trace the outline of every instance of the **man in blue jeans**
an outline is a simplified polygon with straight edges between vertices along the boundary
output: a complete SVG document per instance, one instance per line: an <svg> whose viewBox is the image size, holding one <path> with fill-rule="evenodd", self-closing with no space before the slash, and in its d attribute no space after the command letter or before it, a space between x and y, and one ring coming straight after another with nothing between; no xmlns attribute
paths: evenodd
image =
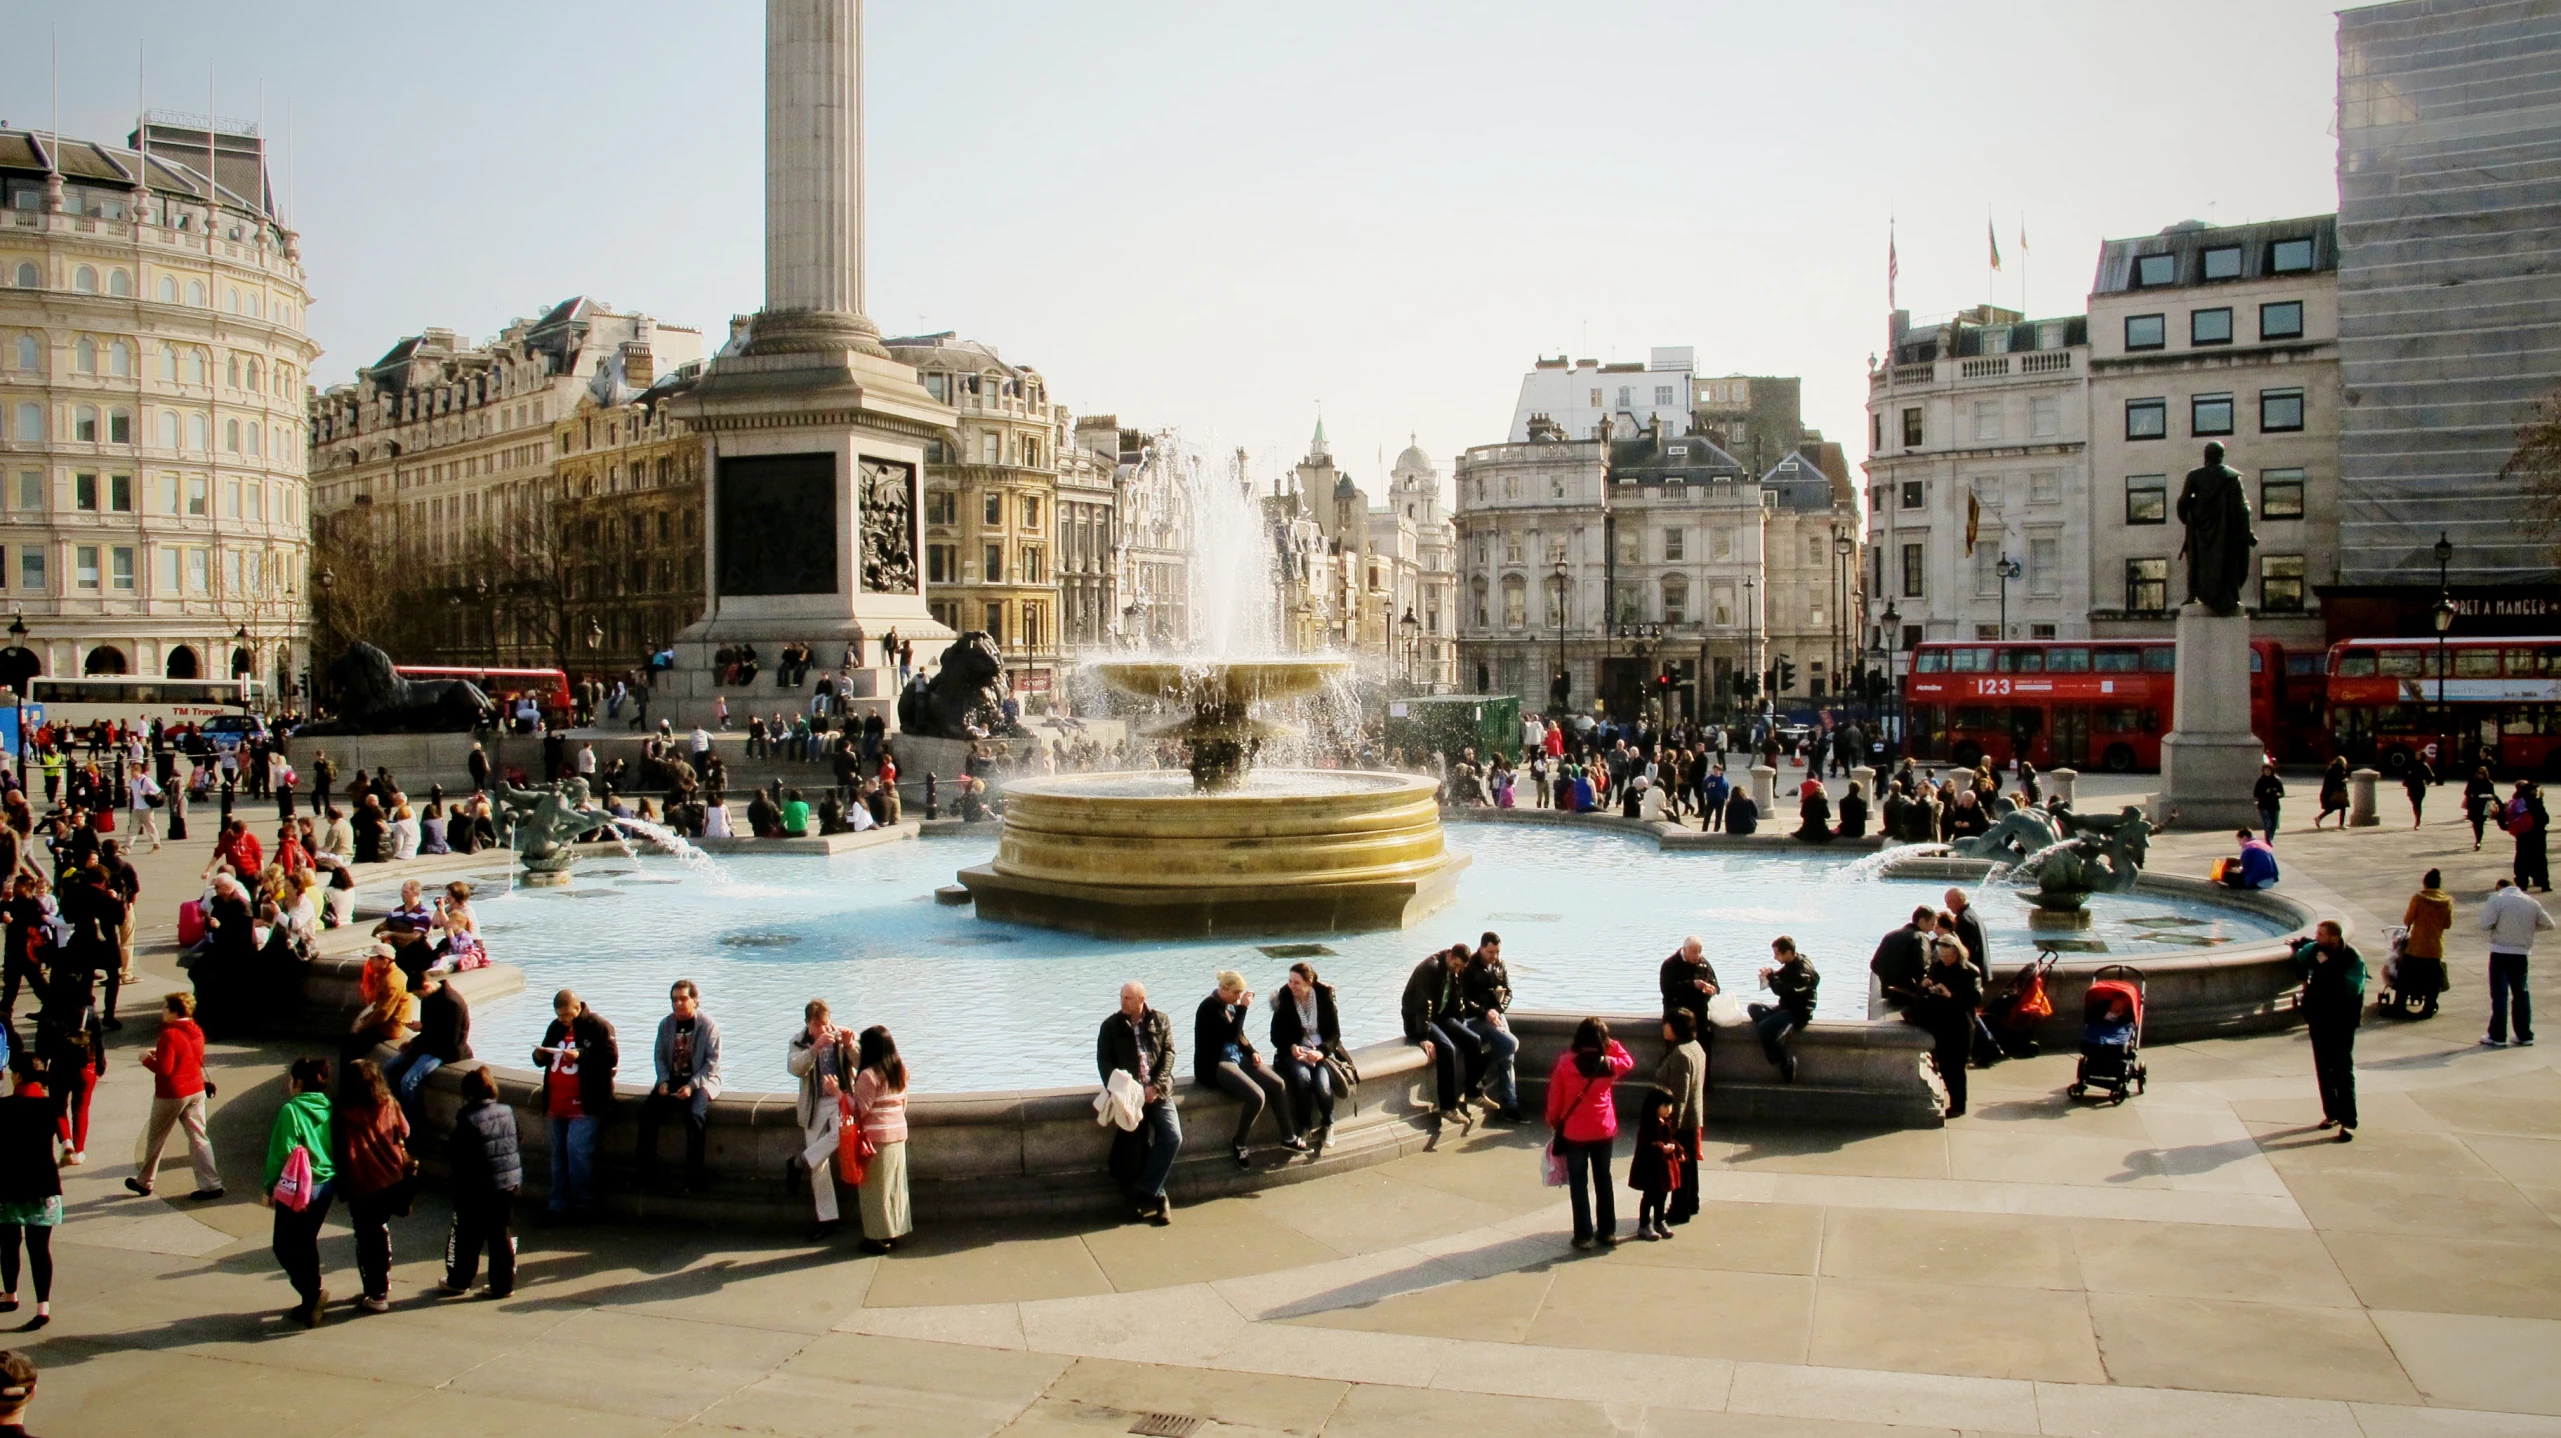
<svg viewBox="0 0 2561 1438"><path fill-rule="evenodd" d="M1487 1104L1514 1124L1521 1120L1517 1093L1516 1056L1520 1040L1509 1031L1505 1013L1511 1000L1507 972L1501 958L1501 939L1489 930L1481 935L1480 945L1461 975L1461 1025L1479 1041L1483 1073L1478 1087Z"/></svg>
<svg viewBox="0 0 2561 1438"><path fill-rule="evenodd" d="M1136 1215L1160 1227L1170 1223L1170 1204L1166 1191L1167 1180L1181 1149L1183 1134L1173 1094L1175 1048L1169 1016L1148 1006L1145 985L1132 980L1122 986L1118 1011L1104 1020L1098 1034L1097 1059L1099 1076L1107 1087L1116 1071L1128 1073L1144 1095L1139 1126L1126 1137L1147 1146L1129 1186Z"/></svg>
<svg viewBox="0 0 2561 1438"><path fill-rule="evenodd" d="M2556 927L2549 913L2508 878L2498 879L2480 914L2480 926L2487 934L2491 1008L2488 1030L2480 1043L2493 1048L2508 1045L2511 1013L2514 1021L2514 1042L2521 1047L2534 1043L2527 978L2530 955L2538 932Z"/></svg>
<svg viewBox="0 0 2561 1438"><path fill-rule="evenodd" d="M592 1172L597 1131L610 1109L618 1052L613 1027L590 1010L572 990L563 989L555 995L555 1018L531 1058L543 1073L551 1176L547 1207L552 1214L574 1219L593 1213Z"/></svg>

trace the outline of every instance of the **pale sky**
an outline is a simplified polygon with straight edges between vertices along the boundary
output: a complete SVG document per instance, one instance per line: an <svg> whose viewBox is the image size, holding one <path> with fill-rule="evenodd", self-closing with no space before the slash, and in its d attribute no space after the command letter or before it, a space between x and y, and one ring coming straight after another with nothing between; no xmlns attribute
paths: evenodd
<svg viewBox="0 0 2561 1438"><path fill-rule="evenodd" d="M1458 450L1503 439L1520 376L1540 353L1642 361L1651 345L1694 345L1702 373L1801 374L1809 422L1864 457L1864 362L1884 344L1887 218L1899 219L1902 303L1922 318L1991 299L2042 316L2081 312L2101 239L2148 233L2186 217L2228 223L2333 211L2335 20L2319 0L2157 0L2139 7L2052 0L1829 4L1162 3L874 0L868 16L870 313L886 333L955 329L1045 373L1063 403L1249 451L1262 479L1302 453L1320 405L1337 457L1367 483L1414 433L1446 473ZM254 118L262 103L287 219L301 230L326 384L430 324L478 338L576 292L719 334L761 298L761 6L745 1L405 5L17 0L0 65L0 121L52 126L46 25L59 33L62 130L120 143L131 127L140 64L152 107ZM1986 283L1986 217L1997 224L2006 270Z"/></svg>

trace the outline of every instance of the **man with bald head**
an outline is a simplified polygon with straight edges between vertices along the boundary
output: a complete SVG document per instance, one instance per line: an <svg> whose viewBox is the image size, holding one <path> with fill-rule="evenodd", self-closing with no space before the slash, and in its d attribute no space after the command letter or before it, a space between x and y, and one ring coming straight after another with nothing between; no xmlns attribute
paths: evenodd
<svg viewBox="0 0 2561 1438"><path fill-rule="evenodd" d="M1659 976L1665 1020L1676 1011L1692 1013L1694 1030L1704 1056L1712 1058L1713 1031L1708 1019L1709 1002L1720 990L1714 967L1704 958L1702 940L1694 935L1685 937L1678 949L1662 963Z"/></svg>
<svg viewBox="0 0 2561 1438"><path fill-rule="evenodd" d="M1107 1086L1115 1072L1128 1072L1145 1095L1140 1125L1126 1137L1146 1147L1129 1182L1131 1200L1137 1216L1160 1226L1170 1223L1170 1205L1166 1193L1166 1181L1180 1151L1183 1136L1173 1094L1175 1047L1170 1017L1148 1006L1145 985L1132 980L1121 987L1119 1008L1104 1020L1098 1035L1097 1059L1099 1076ZM1116 1146L1114 1172L1121 1172L1124 1166Z"/></svg>

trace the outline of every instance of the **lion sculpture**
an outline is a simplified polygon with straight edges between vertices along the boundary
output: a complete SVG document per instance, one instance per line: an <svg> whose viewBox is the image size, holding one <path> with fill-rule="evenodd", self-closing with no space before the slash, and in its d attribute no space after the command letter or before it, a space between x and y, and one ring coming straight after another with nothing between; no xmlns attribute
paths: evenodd
<svg viewBox="0 0 2561 1438"><path fill-rule="evenodd" d="M981 630L962 633L940 656L937 672L929 679L919 673L902 694L897 708L901 732L927 737L967 740L1006 732L1009 727L1002 710L1003 693L998 683L1004 672L1000 653L990 636Z"/></svg>
<svg viewBox="0 0 2561 1438"><path fill-rule="evenodd" d="M495 712L492 703L478 687L465 679L413 680L398 675L388 654L372 644L357 640L324 671L336 718L305 727L303 733L339 735L462 732L476 728Z"/></svg>

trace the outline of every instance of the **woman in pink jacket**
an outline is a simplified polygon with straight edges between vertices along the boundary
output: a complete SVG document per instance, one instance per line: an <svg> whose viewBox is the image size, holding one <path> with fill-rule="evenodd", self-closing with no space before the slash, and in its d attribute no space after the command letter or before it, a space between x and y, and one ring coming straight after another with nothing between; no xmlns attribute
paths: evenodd
<svg viewBox="0 0 2561 1438"><path fill-rule="evenodd" d="M1634 1068L1634 1060L1598 1017L1587 1017L1577 1027L1570 1050L1561 1056L1550 1075L1546 1099L1546 1119L1555 1136L1551 1142L1564 1157L1569 1177L1577 1250L1618 1243L1610 1160L1618 1125L1611 1093L1614 1082ZM1597 1198L1597 1225L1592 1209Z"/></svg>

